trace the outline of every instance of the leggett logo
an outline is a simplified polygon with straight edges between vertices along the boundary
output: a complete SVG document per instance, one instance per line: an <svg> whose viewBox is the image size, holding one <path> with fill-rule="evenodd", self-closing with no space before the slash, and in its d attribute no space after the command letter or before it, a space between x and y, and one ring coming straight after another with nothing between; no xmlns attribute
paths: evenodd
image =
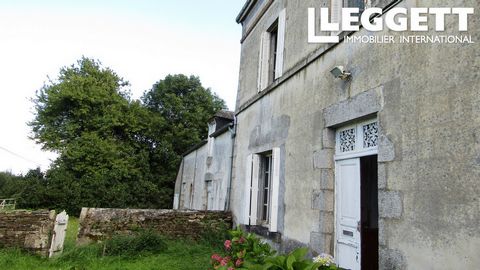
<svg viewBox="0 0 480 270"><path fill-rule="evenodd" d="M443 7L423 8L410 8L410 9L399 7L390 9L382 17L383 11L381 8L366 8L359 17L359 8L342 8L340 22L331 22L329 18L329 8L320 8L320 27L318 31L328 31L332 32L347 31L358 31L360 23L367 31L382 31L385 25L389 30L400 32L409 30L415 32L424 32L429 31L428 21L429 15L433 15L435 22L435 31L441 32L445 30L445 20L446 16L454 16L458 21L458 30L464 32L468 30L468 16L474 14L474 8L447 8ZM405 43L467 43L473 43L470 36L452 36L440 35L438 36L410 36L402 37L398 42ZM316 15L315 8L308 8L308 43L339 43L339 35L334 35L328 36L316 35ZM380 40L370 36L364 36L362 37L346 37L347 42L352 41L376 43L395 43L395 36L385 36Z"/></svg>

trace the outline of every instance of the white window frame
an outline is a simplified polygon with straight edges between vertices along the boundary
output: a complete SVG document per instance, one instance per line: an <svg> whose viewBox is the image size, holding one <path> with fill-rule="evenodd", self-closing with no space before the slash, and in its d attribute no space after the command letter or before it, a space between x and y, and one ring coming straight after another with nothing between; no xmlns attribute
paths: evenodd
<svg viewBox="0 0 480 270"><path fill-rule="evenodd" d="M271 35L269 31L265 31L261 34L260 39L259 62L258 73L257 88L259 92L263 91L271 82L269 81L270 71L270 49ZM286 9L283 9L279 14L277 18L269 25L268 30L275 24L277 24L276 58L275 67L274 65L275 72L275 76L272 81L274 81L283 75L284 56L286 21Z"/></svg>
<svg viewBox="0 0 480 270"><path fill-rule="evenodd" d="M261 170L260 174L259 183L258 206L258 223L261 225L268 225L270 220L271 196L272 190L273 158L273 153L269 153L261 156L260 165ZM265 197L264 199L266 189L267 189L267 202L265 205ZM265 189L265 184L266 180L268 184ZM266 213L264 211L266 205ZM264 219L264 215L267 217ZM267 168L267 163L268 165L268 171Z"/></svg>
<svg viewBox="0 0 480 270"><path fill-rule="evenodd" d="M378 123L378 119L377 118L371 119L342 127L336 130L336 147L335 160L338 160L352 158L374 154L378 153L378 137L377 139L377 146L365 148L363 145L363 126L371 124L377 122L378 135L379 137L380 131L380 127ZM340 132L350 129L354 129L356 133L355 138L355 146L353 151L341 152L340 147L341 147L340 140Z"/></svg>
<svg viewBox="0 0 480 270"><path fill-rule="evenodd" d="M280 148L273 148L271 152L271 169L270 167L271 181L269 186L270 192L269 190L268 221L262 221L260 216L262 213L260 209L261 200L262 198L259 193L261 192L260 187L263 181L259 181L263 175L261 172L261 164L262 154L251 154L247 156L245 183L245 199L244 218L243 223L247 225L260 225L267 226L270 232L277 232L278 226L279 189L280 181Z"/></svg>

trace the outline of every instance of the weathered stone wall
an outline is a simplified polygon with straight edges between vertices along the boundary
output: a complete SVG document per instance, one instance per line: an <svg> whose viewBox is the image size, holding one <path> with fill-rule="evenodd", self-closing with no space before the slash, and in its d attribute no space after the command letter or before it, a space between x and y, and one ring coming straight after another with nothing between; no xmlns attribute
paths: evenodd
<svg viewBox="0 0 480 270"><path fill-rule="evenodd" d="M80 217L80 226L77 238L77 244L86 244L104 239L116 234L130 234L141 229L148 229L170 237L183 237L197 239L207 230L212 230L221 229L225 227L231 228L232 224L231 214L227 212L217 211L200 211L178 210L137 209L117 209L95 208L83 208Z"/></svg>
<svg viewBox="0 0 480 270"><path fill-rule="evenodd" d="M378 162L380 269L476 269L480 263L480 206L478 198L480 186L480 95L478 91L480 59L478 42L480 38L480 21L477 15L469 17L469 31L463 34L471 35L476 44L366 44L342 42L324 49L320 45L307 43L307 8L326 6L330 1L283 1L274 2L242 45L239 87L237 101L237 127L231 207L236 223L241 223L247 204L244 194L249 188L245 185L247 156L277 147L282 149L280 173L283 198L279 198L279 228L284 246L289 247L297 243L308 245L316 252L334 253L335 228L334 224L335 188L335 128L371 116L377 116L380 127ZM266 31L270 23L284 7L287 13L283 76L260 93L257 88L258 64L261 33ZM398 7L479 7L479 1L433 0L403 0ZM459 35L457 18L449 17L445 33L431 30L421 35ZM330 73L330 69L341 64L353 74L349 81L335 79ZM411 32L400 33L388 30L372 33L362 29L352 36L375 35L406 36L416 34ZM431 19L430 30L436 20Z"/></svg>
<svg viewBox="0 0 480 270"><path fill-rule="evenodd" d="M55 217L55 211L42 210L34 211L16 210L18 211L6 212L0 213L0 247L12 247L24 249L47 257L50 246L51 237L54 225Z"/></svg>

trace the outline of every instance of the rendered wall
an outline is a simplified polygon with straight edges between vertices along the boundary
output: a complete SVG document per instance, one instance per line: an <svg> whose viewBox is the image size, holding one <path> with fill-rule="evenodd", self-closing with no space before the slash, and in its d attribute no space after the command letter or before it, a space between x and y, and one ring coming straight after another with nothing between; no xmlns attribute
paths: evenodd
<svg viewBox="0 0 480 270"><path fill-rule="evenodd" d="M208 151L208 143L184 156L177 178L176 189L179 199L179 209L184 209L207 210L207 181L211 181L213 186L212 190L213 194L213 204L208 205L208 210L225 210L225 205L228 194L228 187L230 183L230 172L232 160L232 147L233 141L231 131L227 131L211 139L213 144L213 150L210 157Z"/></svg>
<svg viewBox="0 0 480 270"><path fill-rule="evenodd" d="M334 251L334 132L336 127L373 113L378 116L380 127L379 163L380 263L381 269L475 269L480 263L480 233L480 205L478 199L480 187L480 95L478 91L480 68L480 32L475 30L468 31L477 44L348 44L343 42L324 51L322 46L306 45L306 17L308 7L321 7L325 1L276 1L257 27L243 43L237 109L237 132L235 152L235 167L231 208L236 224L241 220L245 206L244 197L245 162L248 155L278 147L283 149L281 176L284 180L280 230L282 234L281 249L289 249L298 245L309 245L316 253ZM259 40L260 33L283 6L287 8L287 18L285 46L285 73L288 78L265 92L258 94L256 89ZM399 6L413 7L454 6L479 8L478 1L402 1ZM352 74L351 82L336 79L328 72L336 65L344 65ZM458 23L449 17L444 34L458 34ZM316 53L318 58L297 72L290 73L294 63L307 63ZM480 29L479 16L470 16L469 29ZM376 34L399 36L396 32L385 30ZM352 35L374 35L362 29ZM249 106L245 105L260 95L264 96ZM431 31L421 34L432 35L439 33ZM417 34L406 32L401 35Z"/></svg>

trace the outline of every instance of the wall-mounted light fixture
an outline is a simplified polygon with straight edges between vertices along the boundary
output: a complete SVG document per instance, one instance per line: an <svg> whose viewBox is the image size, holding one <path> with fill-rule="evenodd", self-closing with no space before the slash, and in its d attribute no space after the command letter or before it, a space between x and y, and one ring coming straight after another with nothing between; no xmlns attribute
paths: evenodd
<svg viewBox="0 0 480 270"><path fill-rule="evenodd" d="M332 75L336 78L339 78L343 80L348 80L352 73L345 71L343 66L336 66L330 71Z"/></svg>

